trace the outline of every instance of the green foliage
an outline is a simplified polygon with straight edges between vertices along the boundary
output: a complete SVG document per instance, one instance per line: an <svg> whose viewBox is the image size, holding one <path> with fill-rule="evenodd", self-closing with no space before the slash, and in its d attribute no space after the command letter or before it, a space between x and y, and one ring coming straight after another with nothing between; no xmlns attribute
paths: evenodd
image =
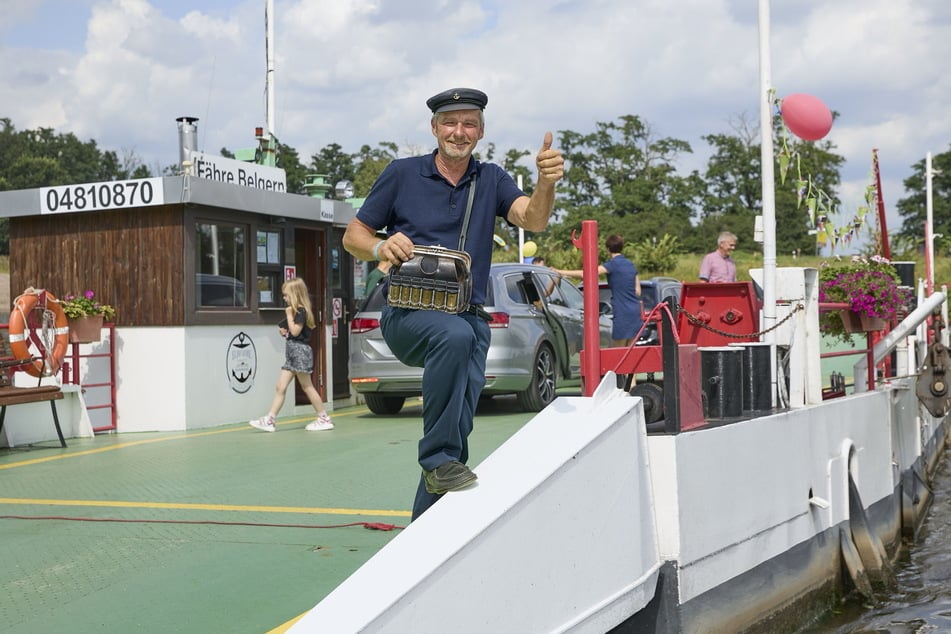
<svg viewBox="0 0 951 634"><path fill-rule="evenodd" d="M631 260L636 264L642 278L649 274L662 274L673 270L677 263L679 246L677 237L665 233L660 240L646 238L630 247Z"/></svg>
<svg viewBox="0 0 951 634"><path fill-rule="evenodd" d="M319 150L319 154L311 155L311 169L313 173L326 175L328 184L334 185L343 180L355 181L356 173L352 156L343 152L341 146L335 142ZM334 192L332 188L327 192L327 197L334 197Z"/></svg>
<svg viewBox="0 0 951 634"><path fill-rule="evenodd" d="M565 156L567 169L556 200L559 221L573 228L579 227L581 221L593 218L613 218L621 221L609 228L599 227L599 233L619 232L630 240L661 236L665 233L682 236L692 233L691 217L700 200L703 182L695 175L679 176L675 165L683 154L692 152L690 145L680 139L658 137L638 116L625 115L616 122L597 122L593 133L585 134L569 131L560 131L557 145Z"/></svg>
<svg viewBox="0 0 951 634"><path fill-rule="evenodd" d="M846 263L837 265L823 264L819 270L819 302L849 303L851 311L871 317L893 319L899 311L906 307L909 299L899 287L900 281L894 268L888 260L879 256L868 258L854 256ZM838 311L825 311L820 314L820 330L824 333L838 338L847 343L851 342L851 335L846 331Z"/></svg>
<svg viewBox="0 0 951 634"><path fill-rule="evenodd" d="M815 247L816 238L808 232L827 223L834 224L839 216L840 200L835 192L840 182L839 168L845 162L845 158L831 151L836 147L829 141L801 141L791 135L779 115L773 117L774 129L774 144L780 145L777 157L778 165L775 195L777 249L788 251L807 252ZM837 118L837 113L833 113L833 119Z"/></svg>
<svg viewBox="0 0 951 634"><path fill-rule="evenodd" d="M68 294L61 300L60 304L64 312L67 317L73 319L90 316L95 316L102 315L105 321L114 321L116 312L113 306L101 303L95 299L95 293L91 290L87 290L81 295Z"/></svg>
<svg viewBox="0 0 951 634"><path fill-rule="evenodd" d="M276 166L285 170L288 192L298 194L304 194L306 190L304 186L306 182L308 171L303 164L301 164L297 150L278 141L277 145L276 162ZM337 181L329 181L333 183Z"/></svg>
<svg viewBox="0 0 951 634"><path fill-rule="evenodd" d="M927 218L927 188L926 161L924 158L912 165L913 173L902 182L906 192L910 192L908 196L899 200L896 205L899 214L903 219L899 234L907 243L915 245L915 250L920 252L924 250L924 229ZM944 256L951 255L951 150L932 155L932 201L933 233L935 237L934 250L936 256Z"/></svg>
<svg viewBox="0 0 951 634"><path fill-rule="evenodd" d="M559 185L555 213L548 228L531 236L551 258L574 259L576 251L570 239L585 220L597 220L600 234L618 233L632 245L676 235L680 251L703 253L713 249L717 233L726 229L738 235L737 261L760 248L753 240L753 219L761 210L759 126L741 117L731 122L732 133L703 136L713 151L702 172L680 173L676 167L692 149L686 141L659 135L637 115L624 115L611 122L596 122L592 131L559 130L556 145L566 157L566 176ZM836 230L853 228L872 209L871 202L838 218L839 169L844 161L830 141L804 142L788 136L780 116L774 117L774 142L781 147L776 176L776 253L814 253L816 240L808 231L814 225L809 213L815 208L815 225L822 221ZM132 151L123 156L99 149L95 141L80 141L76 136L45 129L18 131L8 119L0 118L0 190L152 176ZM398 144L383 141L349 155L338 143L328 144L303 165L295 148L279 142L277 162L287 173L289 191L301 194L308 173L327 174L330 184L344 179L353 180L356 197L366 196L382 170L401 154ZM911 195L896 203L904 222L900 234L891 238L905 258L922 250L925 212L924 160L914 165L915 173L903 183ZM951 151L934 156L934 196L935 252L939 255L951 254ZM513 177L522 176L524 192L533 193L535 173L533 158L538 148L500 150L490 141L479 148L484 160L497 160ZM496 230L509 244L517 244L517 232L501 221ZM0 219L0 254L8 252L7 219ZM161 174L174 175L180 168L170 164ZM656 258L643 253L639 267Z"/></svg>
<svg viewBox="0 0 951 634"><path fill-rule="evenodd" d="M28 189L77 183L98 182L152 176L133 152L126 152L122 158L112 151L101 151L94 140L82 142L72 133L55 133L51 128L17 131L9 118L0 118L0 190ZM9 254L9 238L8 219L4 218L0 220L0 253Z"/></svg>
<svg viewBox="0 0 951 634"><path fill-rule="evenodd" d="M757 249L753 237L755 216L762 213L761 199L762 193L760 174L760 147L757 130L752 123L741 116L733 125L736 135L716 134L703 137L713 150L703 177L704 189L701 219L691 240L685 242L683 246L692 251L706 252L715 248L716 236L723 231L729 231L738 236L737 250L750 251Z"/></svg>
<svg viewBox="0 0 951 634"><path fill-rule="evenodd" d="M372 148L367 145L362 146L360 152L352 156L352 160L356 162L355 173L353 180L356 197L366 197L376 179L390 162L398 157L398 146L390 141L389 143L380 143L378 148Z"/></svg>

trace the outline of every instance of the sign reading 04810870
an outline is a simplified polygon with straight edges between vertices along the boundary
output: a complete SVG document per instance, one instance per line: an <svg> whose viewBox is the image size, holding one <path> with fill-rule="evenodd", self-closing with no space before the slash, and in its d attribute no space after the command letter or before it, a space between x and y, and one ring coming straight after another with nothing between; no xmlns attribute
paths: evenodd
<svg viewBox="0 0 951 634"><path fill-rule="evenodd" d="M40 188L40 214L52 214L159 205L164 204L164 192L161 178L147 178L91 183Z"/></svg>

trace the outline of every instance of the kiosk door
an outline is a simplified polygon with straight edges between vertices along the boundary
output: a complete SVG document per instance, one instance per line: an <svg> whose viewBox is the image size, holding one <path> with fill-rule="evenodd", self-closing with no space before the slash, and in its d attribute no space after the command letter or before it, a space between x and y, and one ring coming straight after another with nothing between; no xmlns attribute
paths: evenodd
<svg viewBox="0 0 951 634"><path fill-rule="evenodd" d="M348 364L350 355L349 344L349 321L354 292L353 258L342 246L343 229L335 227L332 231L330 251L331 312L333 340L332 345L333 383L333 399L347 399L351 397Z"/></svg>
<svg viewBox="0 0 951 634"><path fill-rule="evenodd" d="M328 272L327 255L327 231L323 229L299 228L294 228L294 260L297 276L304 280L310 293L312 306L317 324L311 339L311 344L314 350L314 371L312 375L312 382L323 400L327 401L327 368L326 357L328 342L325 337L326 327L330 322ZM295 405L305 405L310 402L295 380Z"/></svg>

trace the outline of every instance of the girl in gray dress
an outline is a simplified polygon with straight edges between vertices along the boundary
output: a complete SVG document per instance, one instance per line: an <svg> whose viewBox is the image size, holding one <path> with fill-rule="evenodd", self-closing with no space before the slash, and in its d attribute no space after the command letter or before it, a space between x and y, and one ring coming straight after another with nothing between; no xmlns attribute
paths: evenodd
<svg viewBox="0 0 951 634"><path fill-rule="evenodd" d="M283 405L287 389L295 377L315 410L318 417L304 428L309 431L324 431L333 429L333 425L322 400L311 380L314 363L313 352L309 342L313 330L316 324L306 284L299 278L293 278L283 283L282 290L286 316L278 325L280 334L285 340L285 362L281 369L271 406L266 416L250 421L250 425L261 430L271 432L275 431L275 417Z"/></svg>

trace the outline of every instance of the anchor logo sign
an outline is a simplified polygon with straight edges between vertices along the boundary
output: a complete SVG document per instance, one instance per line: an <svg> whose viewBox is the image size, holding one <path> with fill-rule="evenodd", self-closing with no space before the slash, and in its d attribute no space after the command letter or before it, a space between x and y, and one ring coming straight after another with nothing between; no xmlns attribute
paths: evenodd
<svg viewBox="0 0 951 634"><path fill-rule="evenodd" d="M229 343L226 360L226 367L229 383L233 391L240 394L246 393L253 387L257 364L256 350L252 339L247 333L239 332Z"/></svg>

